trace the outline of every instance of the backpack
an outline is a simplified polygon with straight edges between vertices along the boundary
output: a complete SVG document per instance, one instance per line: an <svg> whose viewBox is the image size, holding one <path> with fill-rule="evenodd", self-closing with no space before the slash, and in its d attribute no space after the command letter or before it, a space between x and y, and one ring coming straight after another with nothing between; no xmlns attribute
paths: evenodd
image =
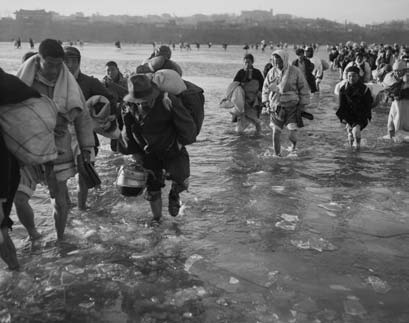
<svg viewBox="0 0 409 323"><path fill-rule="evenodd" d="M197 131L197 135L199 134L203 123L204 117L204 102L205 104L204 90L198 86L189 81L183 80L187 88L186 90L179 94L179 96L184 106L190 111L196 125Z"/></svg>

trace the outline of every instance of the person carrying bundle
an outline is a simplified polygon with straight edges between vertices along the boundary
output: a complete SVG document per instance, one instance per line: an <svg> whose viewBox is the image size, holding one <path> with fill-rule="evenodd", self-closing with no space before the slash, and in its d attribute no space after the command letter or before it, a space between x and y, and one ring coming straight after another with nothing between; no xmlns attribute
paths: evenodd
<svg viewBox="0 0 409 323"><path fill-rule="evenodd" d="M152 221L153 225L160 223L162 215L162 203L161 190L165 186L165 178L172 180L172 185L169 193L168 204L168 211L171 216L177 216L181 205L179 194L188 188L188 181L190 174L190 167L189 156L185 146L196 141L197 127L189 110L182 104L180 99L170 93L165 99L164 94L151 80L147 74L135 74L130 77L128 85L128 95L124 97L125 107L123 114L123 127L118 149L123 154L134 154L136 161L146 169L150 171L148 176L145 197L150 203L153 216Z"/></svg>

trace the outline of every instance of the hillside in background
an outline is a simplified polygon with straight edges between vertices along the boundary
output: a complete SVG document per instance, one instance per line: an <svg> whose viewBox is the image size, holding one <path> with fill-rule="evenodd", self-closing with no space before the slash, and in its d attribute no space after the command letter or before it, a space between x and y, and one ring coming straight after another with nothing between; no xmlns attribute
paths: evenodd
<svg viewBox="0 0 409 323"><path fill-rule="evenodd" d="M409 29L409 21L394 21L382 24L361 26L351 23L340 23L321 18L313 19L300 18L285 14L273 15L272 11L247 11L238 16L234 15L196 15L189 17L173 17L167 14L159 16L105 16L95 15L87 17L80 13L69 16L62 16L54 12L48 12L44 10L20 10L16 13L16 18L4 18L0 20L0 41L10 41L18 37L25 41L30 37L38 41L45 38L55 38L63 41L72 40L82 40L88 42L112 42L119 40L123 42L142 43L160 42L171 43L187 42L192 43L225 43L232 44L257 43L262 40L275 42L298 43L337 43L351 40L358 41L390 43L406 43Z"/></svg>

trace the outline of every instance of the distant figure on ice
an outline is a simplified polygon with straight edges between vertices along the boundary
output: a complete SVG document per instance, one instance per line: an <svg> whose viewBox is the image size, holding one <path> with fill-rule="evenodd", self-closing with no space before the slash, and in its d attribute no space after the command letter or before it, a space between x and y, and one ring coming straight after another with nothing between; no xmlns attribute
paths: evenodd
<svg viewBox="0 0 409 323"><path fill-rule="evenodd" d="M227 43L223 43L222 46L222 47L226 52L228 44Z"/></svg>
<svg viewBox="0 0 409 323"><path fill-rule="evenodd" d="M121 49L121 44L119 40L115 41L114 45L115 45L116 48Z"/></svg>
<svg viewBox="0 0 409 323"><path fill-rule="evenodd" d="M362 81L360 77L360 69L356 66L348 66L345 71L347 78L347 82L340 88L339 95L339 107L336 114L339 119L345 126L347 133L348 142L351 148L354 146L358 151L360 148L361 136L361 132L368 124L371 119L371 110L373 101L371 93L369 89Z"/></svg>
<svg viewBox="0 0 409 323"><path fill-rule="evenodd" d="M30 49L34 49L34 42L32 38L29 38L29 41Z"/></svg>
<svg viewBox="0 0 409 323"><path fill-rule="evenodd" d="M14 43L14 47L18 49L21 48L21 40L19 36L15 41Z"/></svg>

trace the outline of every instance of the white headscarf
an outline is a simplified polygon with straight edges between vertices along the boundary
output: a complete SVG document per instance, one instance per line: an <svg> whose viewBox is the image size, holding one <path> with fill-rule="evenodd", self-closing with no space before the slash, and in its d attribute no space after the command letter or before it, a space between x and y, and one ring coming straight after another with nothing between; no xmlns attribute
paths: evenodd
<svg viewBox="0 0 409 323"><path fill-rule="evenodd" d="M283 68L281 71L281 80L279 84L277 86L279 93L282 94L285 86L287 82L289 74L289 53L284 50L278 49L280 50L276 50L271 54L274 55L278 55L281 59L283 63ZM276 69L278 69L277 65L276 67L275 65Z"/></svg>

